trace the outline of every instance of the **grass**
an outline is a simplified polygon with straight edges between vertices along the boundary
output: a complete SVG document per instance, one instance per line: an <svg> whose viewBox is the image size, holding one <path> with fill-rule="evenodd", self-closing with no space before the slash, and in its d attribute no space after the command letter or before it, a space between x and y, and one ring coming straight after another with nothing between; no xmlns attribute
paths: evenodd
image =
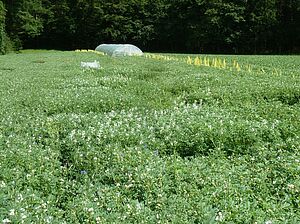
<svg viewBox="0 0 300 224"><path fill-rule="evenodd" d="M241 71L186 64L187 55L170 55L175 61L141 57L112 58L87 52L26 51L19 54L0 55L0 222L5 223L269 223L300 223L300 108L300 61L298 56L217 56L229 62L237 61L241 67ZM98 70L82 70L79 62L99 60L102 68ZM248 64L252 67L251 71L243 70ZM206 55L212 59L215 55Z"/></svg>

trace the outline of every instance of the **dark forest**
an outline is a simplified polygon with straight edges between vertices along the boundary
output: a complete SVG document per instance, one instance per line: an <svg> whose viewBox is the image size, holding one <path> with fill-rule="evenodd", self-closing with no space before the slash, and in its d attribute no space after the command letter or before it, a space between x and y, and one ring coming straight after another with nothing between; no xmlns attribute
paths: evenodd
<svg viewBox="0 0 300 224"><path fill-rule="evenodd" d="M12 50L18 50L27 48L71 50L76 49L93 49L101 43L129 43L134 44L146 51L173 52L200 53L256 54L296 54L300 52L300 0L294 0L163 0L5 0L0 2L0 50L2 54Z"/></svg>

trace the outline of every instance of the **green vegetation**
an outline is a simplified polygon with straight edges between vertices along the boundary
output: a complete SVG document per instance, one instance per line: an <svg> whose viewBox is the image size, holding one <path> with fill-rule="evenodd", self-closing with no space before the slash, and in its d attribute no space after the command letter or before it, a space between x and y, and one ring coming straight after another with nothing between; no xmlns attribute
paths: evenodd
<svg viewBox="0 0 300 224"><path fill-rule="evenodd" d="M232 53L237 54L262 53L266 54L275 53L300 53L300 0L294 0L194 0L79 0L2 0L7 11L6 18L6 33L17 50L24 48L38 48L71 50L83 48L95 49L101 43L130 43L136 45L144 51L203 53Z"/></svg>
<svg viewBox="0 0 300 224"><path fill-rule="evenodd" d="M3 31L5 31L4 27L5 29L5 9L3 4L1 0L0 2L0 54L4 54L5 53L5 49L4 38L5 32Z"/></svg>
<svg viewBox="0 0 300 224"><path fill-rule="evenodd" d="M7 223L168 223L300 223L300 97L299 56L226 56L198 55L199 59L227 61L227 68L187 63L186 59L195 60L197 55L166 55L114 58L90 52L25 51L20 54L10 54L0 57L0 222ZM98 70L82 70L79 62L99 60L102 68ZM228 66L239 63L239 71Z"/></svg>

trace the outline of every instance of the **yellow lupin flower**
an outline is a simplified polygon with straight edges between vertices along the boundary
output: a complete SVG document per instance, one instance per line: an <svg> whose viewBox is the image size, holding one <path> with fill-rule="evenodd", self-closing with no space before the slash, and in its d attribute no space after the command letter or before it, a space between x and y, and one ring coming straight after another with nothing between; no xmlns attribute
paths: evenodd
<svg viewBox="0 0 300 224"><path fill-rule="evenodd" d="M188 64L190 64L191 65L193 61L190 56L188 56L187 63Z"/></svg>
<svg viewBox="0 0 300 224"><path fill-rule="evenodd" d="M194 61L194 65L198 66L202 65L200 63L200 60L197 56Z"/></svg>
<svg viewBox="0 0 300 224"><path fill-rule="evenodd" d="M202 58L200 56L199 61L200 65L204 64L202 62Z"/></svg>
<svg viewBox="0 0 300 224"><path fill-rule="evenodd" d="M215 67L215 58L213 58L211 64L212 67Z"/></svg>
<svg viewBox="0 0 300 224"><path fill-rule="evenodd" d="M204 57L203 62L204 66L207 66L207 61L206 57Z"/></svg>
<svg viewBox="0 0 300 224"><path fill-rule="evenodd" d="M216 68L218 67L218 59L217 58L213 58L212 62L212 66Z"/></svg>
<svg viewBox="0 0 300 224"><path fill-rule="evenodd" d="M219 58L217 61L217 66L218 68L222 68L223 67L222 60Z"/></svg>
<svg viewBox="0 0 300 224"><path fill-rule="evenodd" d="M237 70L237 71L241 71L241 69L238 63L236 61L236 66L235 66Z"/></svg>
<svg viewBox="0 0 300 224"><path fill-rule="evenodd" d="M251 72L251 66L249 65L247 65L247 71L250 72Z"/></svg>
<svg viewBox="0 0 300 224"><path fill-rule="evenodd" d="M233 67L236 67L236 63L237 63L234 59L233 61Z"/></svg>

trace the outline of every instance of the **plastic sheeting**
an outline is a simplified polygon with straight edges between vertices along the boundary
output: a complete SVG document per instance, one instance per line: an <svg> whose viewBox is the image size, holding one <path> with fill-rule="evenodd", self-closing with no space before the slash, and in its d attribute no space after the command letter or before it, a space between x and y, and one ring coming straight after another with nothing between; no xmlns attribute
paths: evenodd
<svg viewBox="0 0 300 224"><path fill-rule="evenodd" d="M95 60L94 62L81 62L81 67L87 69L100 69L100 64L99 62Z"/></svg>
<svg viewBox="0 0 300 224"><path fill-rule="evenodd" d="M137 47L131 44L101 44L94 50L106 53L108 55L117 57L120 56L139 56L143 55L143 52Z"/></svg>

